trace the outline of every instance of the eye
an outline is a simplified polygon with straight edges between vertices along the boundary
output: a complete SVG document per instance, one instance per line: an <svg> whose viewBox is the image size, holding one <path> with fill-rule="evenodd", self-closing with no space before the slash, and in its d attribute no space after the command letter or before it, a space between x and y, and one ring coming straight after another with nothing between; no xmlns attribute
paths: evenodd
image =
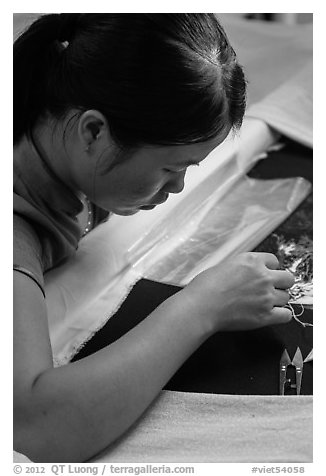
<svg viewBox="0 0 326 476"><path fill-rule="evenodd" d="M194 163L181 167L183 168L176 169L178 168L169 169L171 168L164 168L163 170L170 173L181 173L186 171L188 167L197 166L201 165L199 164L201 163Z"/></svg>
<svg viewBox="0 0 326 476"><path fill-rule="evenodd" d="M185 171L186 169L187 168L177 169L171 169L165 168L163 169L165 172L172 173L180 173Z"/></svg>

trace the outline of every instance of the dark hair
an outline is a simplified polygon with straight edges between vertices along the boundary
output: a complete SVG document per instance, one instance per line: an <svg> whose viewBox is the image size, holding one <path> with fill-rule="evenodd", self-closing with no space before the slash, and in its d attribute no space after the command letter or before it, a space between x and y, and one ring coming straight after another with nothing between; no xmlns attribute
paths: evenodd
<svg viewBox="0 0 326 476"><path fill-rule="evenodd" d="M245 110L246 86L243 70L236 60L236 55L215 15L203 13L157 14L67 14L42 15L14 42L14 142L18 141L25 134L30 132L38 119L48 112L58 119L71 108L76 108L82 112L88 109L100 110L108 121L111 132L118 145L126 148L147 144L177 145L205 141L224 131L240 128Z"/></svg>

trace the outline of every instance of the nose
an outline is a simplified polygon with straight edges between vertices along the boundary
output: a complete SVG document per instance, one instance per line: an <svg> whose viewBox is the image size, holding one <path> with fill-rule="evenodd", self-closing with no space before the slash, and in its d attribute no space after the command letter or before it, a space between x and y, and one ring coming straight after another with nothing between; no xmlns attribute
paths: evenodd
<svg viewBox="0 0 326 476"><path fill-rule="evenodd" d="M164 190L168 193L172 193L176 194L181 192L184 188L185 182L184 184L185 175L186 171L182 171L184 172L175 173L166 184L164 188Z"/></svg>

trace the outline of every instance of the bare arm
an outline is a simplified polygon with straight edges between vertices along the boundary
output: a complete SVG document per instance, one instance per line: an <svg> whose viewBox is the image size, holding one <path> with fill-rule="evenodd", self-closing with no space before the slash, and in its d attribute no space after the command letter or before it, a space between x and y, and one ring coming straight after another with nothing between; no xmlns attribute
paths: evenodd
<svg viewBox="0 0 326 476"><path fill-rule="evenodd" d="M45 301L37 285L26 276L16 273L14 283L14 405L15 415L14 419L15 449L25 454L35 461L44 462L63 461L78 462L87 460L110 444L126 430L138 418L184 361L213 333L220 330L234 330L255 328L274 323L287 322L291 317L290 311L283 308L289 298L285 290L293 284L293 278L289 273L277 270L277 261L274 255L246 253L227 263L224 268L213 268L201 274L186 288L167 300L141 323L113 344L82 360L54 369L48 331Z"/></svg>
<svg viewBox="0 0 326 476"><path fill-rule="evenodd" d="M161 305L153 314L116 342L86 359L58 368L52 368L52 356L48 332L45 301L38 287L26 276L15 273L14 313L15 317L14 340L14 380L16 449L26 454L34 461L85 461L107 446L125 431L142 413L177 369L208 335L201 320L189 318L189 312L184 310L181 301L172 298Z"/></svg>

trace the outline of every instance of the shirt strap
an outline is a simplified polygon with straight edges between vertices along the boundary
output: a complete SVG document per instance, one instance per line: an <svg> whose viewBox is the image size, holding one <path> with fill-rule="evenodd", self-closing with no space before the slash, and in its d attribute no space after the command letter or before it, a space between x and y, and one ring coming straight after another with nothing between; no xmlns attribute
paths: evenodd
<svg viewBox="0 0 326 476"><path fill-rule="evenodd" d="M45 299L45 292L42 285L40 283L38 279L34 273L19 265L14 264L13 269L18 272L27 276L31 279L37 284L41 291Z"/></svg>

